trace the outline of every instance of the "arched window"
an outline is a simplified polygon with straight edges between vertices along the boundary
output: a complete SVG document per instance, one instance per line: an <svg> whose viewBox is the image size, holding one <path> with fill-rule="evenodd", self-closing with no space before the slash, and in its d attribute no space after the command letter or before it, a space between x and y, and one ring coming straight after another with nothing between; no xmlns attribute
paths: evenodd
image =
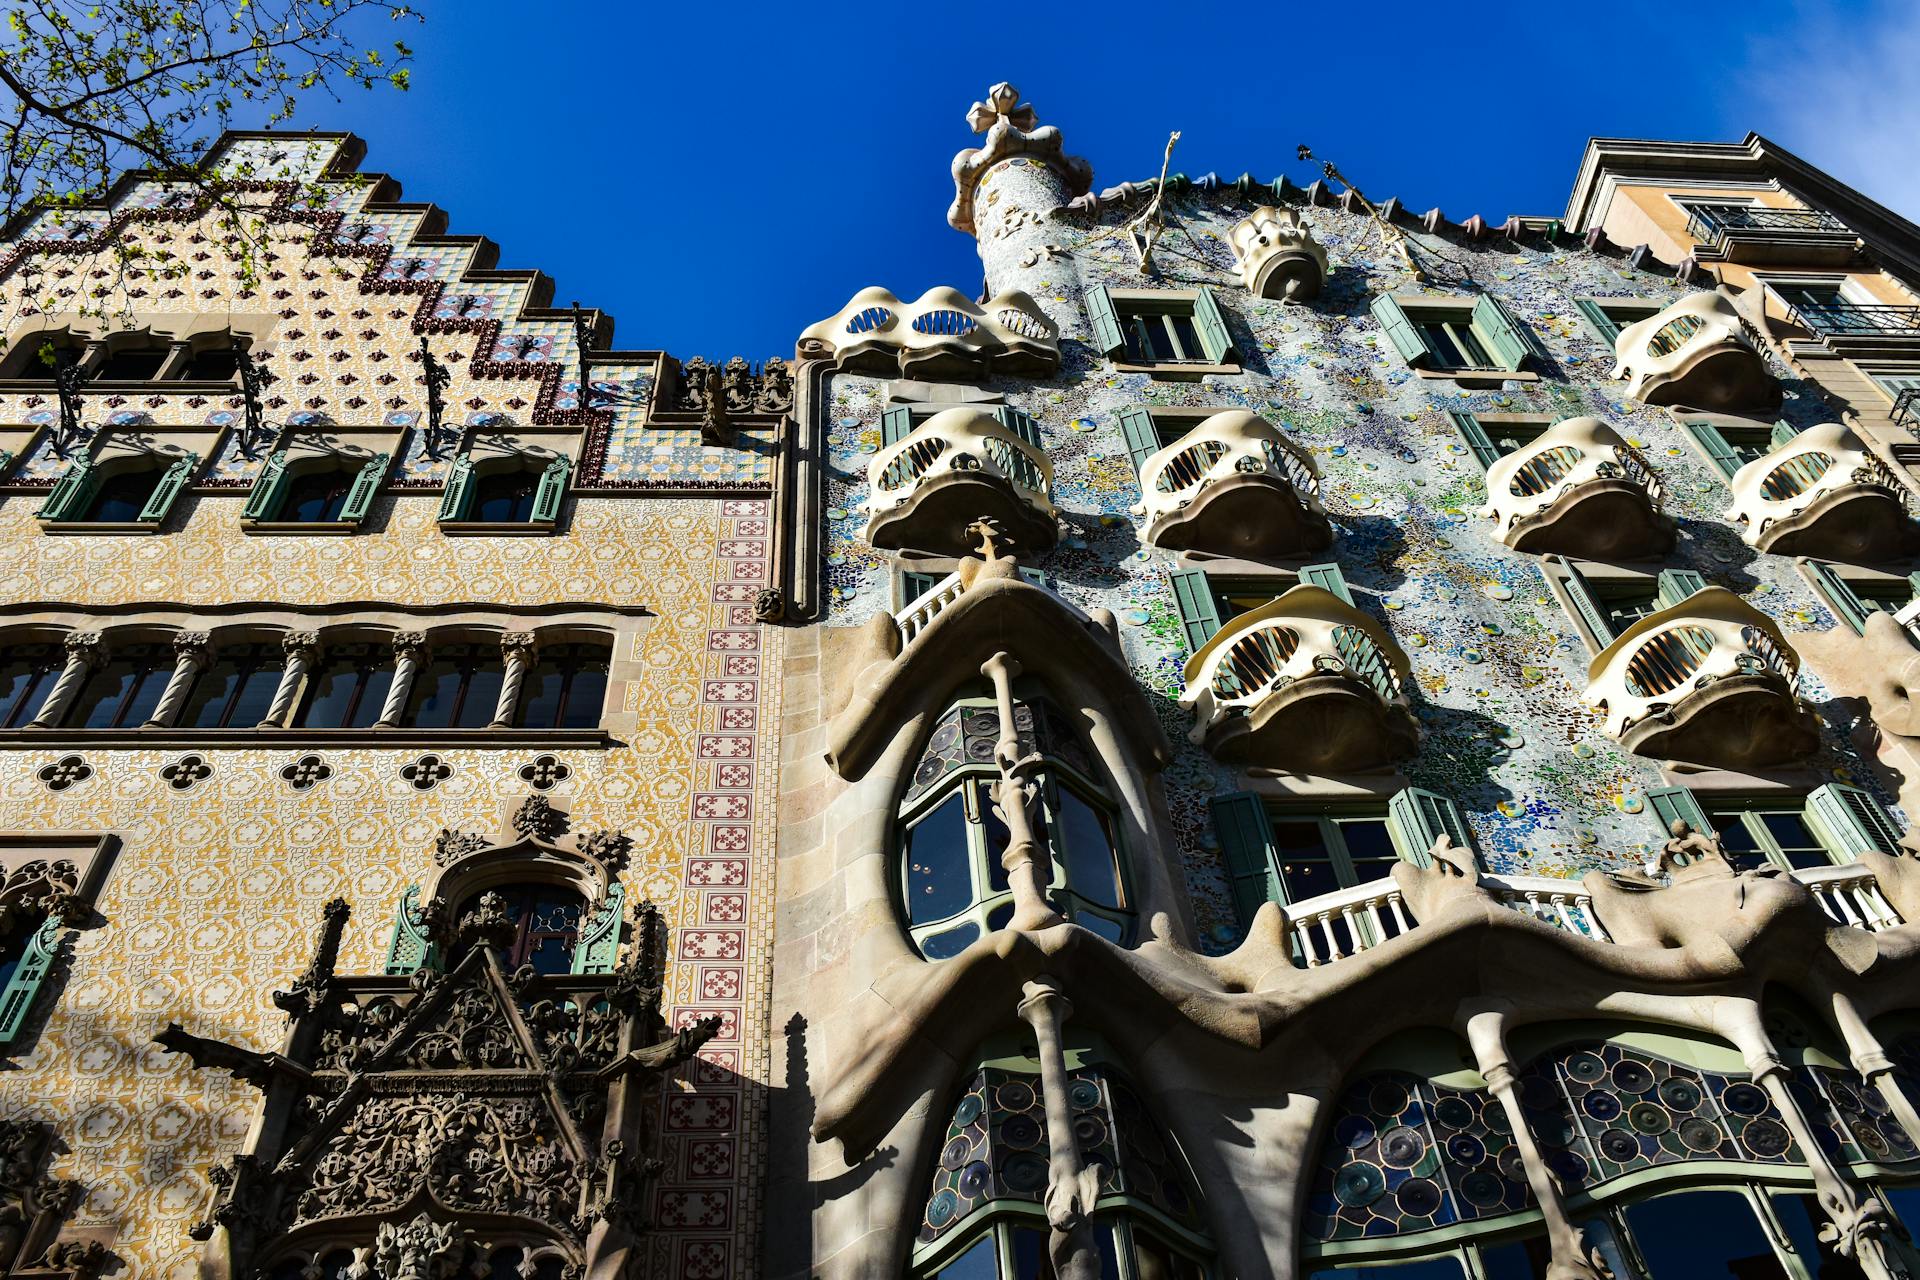
<svg viewBox="0 0 1920 1280"><path fill-rule="evenodd" d="M210 665L197 675L178 723L187 728L250 728L258 725L270 708L281 679L284 659L279 646L263 643L221 646Z"/></svg>
<svg viewBox="0 0 1920 1280"><path fill-rule="evenodd" d="M330 466L299 471L287 484L284 497L274 518L281 521L299 523L332 523L342 521L344 509L359 472Z"/></svg>
<svg viewBox="0 0 1920 1280"><path fill-rule="evenodd" d="M1010 919L1015 903L1001 858L1011 838L1004 820L995 812L991 788L1000 773L993 760L1001 715L992 700L978 697L956 704L940 719L917 766L900 811L899 894L906 926L920 952L929 959L949 958ZM1080 924L1120 944L1130 940L1135 917L1111 802L1093 776L1087 755L1063 715L1043 698L1016 704L1016 729L1023 753L1040 752L1045 762L1038 774L1040 805L1037 857L1048 869L1049 896L1057 909Z"/></svg>
<svg viewBox="0 0 1920 1280"><path fill-rule="evenodd" d="M157 377L169 354L170 346L164 342L147 336L136 336L113 342L108 353L100 363L93 376L95 381L151 381Z"/></svg>
<svg viewBox="0 0 1920 1280"><path fill-rule="evenodd" d="M32 720L56 681L65 661L61 646L49 643L9 645L0 656L0 728L10 729L23 727Z"/></svg>
<svg viewBox="0 0 1920 1280"><path fill-rule="evenodd" d="M65 721L69 727L92 729L137 727L151 717L173 673L175 662L170 646L155 643L110 645L107 660L87 679Z"/></svg>
<svg viewBox="0 0 1920 1280"><path fill-rule="evenodd" d="M461 644L435 645L430 651L430 659L415 677L407 723L417 727L450 728L485 728L494 717L504 676L502 655L498 644Z"/></svg>
<svg viewBox="0 0 1920 1280"><path fill-rule="evenodd" d="M467 899L455 919L473 912L497 912L513 922L511 939L495 949L495 954L508 974L528 965L543 976L573 972L585 902L580 892L569 886L547 882L530 882L494 886Z"/></svg>
<svg viewBox="0 0 1920 1280"><path fill-rule="evenodd" d="M164 468L137 466L116 471L101 483L81 518L89 522L112 523L131 523L140 519L165 472Z"/></svg>
<svg viewBox="0 0 1920 1280"><path fill-rule="evenodd" d="M598 726L601 718L612 652L611 646L599 642L546 645L522 687L515 723L521 728L584 728Z"/></svg>
<svg viewBox="0 0 1920 1280"><path fill-rule="evenodd" d="M470 518L475 521L499 523L524 523L532 518L535 496L540 483L538 474L517 466L491 469L480 473L475 479Z"/></svg>
<svg viewBox="0 0 1920 1280"><path fill-rule="evenodd" d="M307 681L303 704L295 723L310 728L366 728L378 721L394 675L392 651L371 643L347 643L328 646Z"/></svg>

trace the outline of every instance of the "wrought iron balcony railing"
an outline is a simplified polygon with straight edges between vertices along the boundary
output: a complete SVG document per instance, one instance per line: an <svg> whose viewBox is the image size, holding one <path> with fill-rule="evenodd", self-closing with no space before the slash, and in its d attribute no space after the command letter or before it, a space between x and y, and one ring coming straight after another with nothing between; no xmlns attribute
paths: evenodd
<svg viewBox="0 0 1920 1280"><path fill-rule="evenodd" d="M1797 305L1791 308L1795 318L1806 328L1825 337L1902 338L1920 339L1920 306L1883 304L1824 303Z"/></svg>
<svg viewBox="0 0 1920 1280"><path fill-rule="evenodd" d="M1852 234L1850 229L1839 219L1826 211L1772 208L1729 204L1727 205L1693 205L1686 232L1698 241L1714 241L1727 232L1771 232Z"/></svg>
<svg viewBox="0 0 1920 1280"><path fill-rule="evenodd" d="M1913 434L1920 437L1920 387L1909 387L1902 390L1897 394L1891 412L1891 418L1896 425L1904 426Z"/></svg>

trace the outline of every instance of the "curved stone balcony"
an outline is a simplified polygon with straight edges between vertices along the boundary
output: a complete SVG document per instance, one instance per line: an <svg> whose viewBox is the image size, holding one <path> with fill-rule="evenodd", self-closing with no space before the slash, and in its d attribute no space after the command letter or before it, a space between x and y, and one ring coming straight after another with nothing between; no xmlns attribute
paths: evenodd
<svg viewBox="0 0 1920 1280"><path fill-rule="evenodd" d="M1627 379L1629 395L1651 406L1681 405L1704 410L1735 412L1772 412L1782 401L1782 388L1748 339L1730 299L1716 292L1699 292L1678 301L1653 316L1625 327L1616 338L1616 363L1612 377Z"/></svg>
<svg viewBox="0 0 1920 1280"><path fill-rule="evenodd" d="M1030 295L1019 289L1000 293L983 306L951 287L936 286L909 305L881 286L872 286L858 292L840 312L804 330L796 347L799 359L831 359L839 370L926 379L978 379L991 374L1049 378L1060 368L1059 330Z"/></svg>
<svg viewBox="0 0 1920 1280"><path fill-rule="evenodd" d="M1594 417L1564 419L1521 449L1492 463L1486 476L1488 502L1480 514L1495 521L1495 538L1516 551L1538 554L1556 553L1596 560L1635 560L1661 557L1674 546L1674 522L1662 512L1661 482L1640 454L1609 426Z"/></svg>
<svg viewBox="0 0 1920 1280"><path fill-rule="evenodd" d="M1734 499L1725 516L1743 527L1744 541L1760 550L1775 554L1872 563L1909 556L1920 547L1905 488L1850 429L1834 422L1813 427L1742 467L1730 480Z"/></svg>
<svg viewBox="0 0 1920 1280"><path fill-rule="evenodd" d="M1299 772L1340 773L1378 769L1413 753L1420 735L1403 688L1410 669L1405 654L1374 619L1318 586L1299 585L1261 607L1232 619L1187 662L1181 703L1195 718L1188 737L1224 761Z"/></svg>
<svg viewBox="0 0 1920 1280"><path fill-rule="evenodd" d="M914 550L937 555L966 555L973 544L967 527L981 518L992 518L1022 553L1045 551L1055 543L1058 531L1051 494L1052 467L1043 450L1005 429L988 410L961 406L935 414L899 440L877 452L868 467L867 540L883 550Z"/></svg>
<svg viewBox="0 0 1920 1280"><path fill-rule="evenodd" d="M1229 236L1246 287L1257 297L1304 301L1317 297L1328 273L1327 251L1313 238L1311 229L1295 210L1262 205L1232 227Z"/></svg>
<svg viewBox="0 0 1920 1280"><path fill-rule="evenodd" d="M1141 467L1142 503L1133 509L1146 517L1145 541L1160 548L1259 558L1281 558L1319 551L1330 544L1333 532L1319 500L1320 475L1310 456L1270 423L1246 410L1229 410L1207 418L1174 443L1151 455Z"/></svg>
<svg viewBox="0 0 1920 1280"><path fill-rule="evenodd" d="M1635 754L1704 767L1746 771L1785 765L1809 755L1818 744L1818 734L1797 693L1798 658L1771 620L1721 587L1707 587L1672 607L1639 620L1592 660L1585 700L1604 720L1606 731Z"/></svg>

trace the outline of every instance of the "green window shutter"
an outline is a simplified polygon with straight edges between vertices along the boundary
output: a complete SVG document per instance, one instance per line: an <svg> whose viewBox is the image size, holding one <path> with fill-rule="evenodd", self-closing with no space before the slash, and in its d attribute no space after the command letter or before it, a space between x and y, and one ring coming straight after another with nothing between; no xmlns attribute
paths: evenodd
<svg viewBox="0 0 1920 1280"><path fill-rule="evenodd" d="M419 911L420 886L416 884L408 886L396 915L383 972L389 976L409 976L429 961L437 960L435 948L422 927Z"/></svg>
<svg viewBox="0 0 1920 1280"><path fill-rule="evenodd" d="M272 519L278 512L289 480L289 454L282 449L271 454L256 479L242 513L243 519L259 521Z"/></svg>
<svg viewBox="0 0 1920 1280"><path fill-rule="evenodd" d="M606 974L614 972L617 967L623 921L624 889L616 882L609 886L608 893L600 909L580 932L576 940L573 957L573 972L581 974Z"/></svg>
<svg viewBox="0 0 1920 1280"><path fill-rule="evenodd" d="M50 521L80 520L84 517L99 487L99 476L93 459L85 454L75 457L61 477L52 488L38 515L39 519Z"/></svg>
<svg viewBox="0 0 1920 1280"><path fill-rule="evenodd" d="M1460 411L1447 411L1461 437L1484 469L1490 467L1501 455L1473 414Z"/></svg>
<svg viewBox="0 0 1920 1280"><path fill-rule="evenodd" d="M1899 831L1890 814L1874 797L1859 788L1831 782L1815 790L1807 798L1806 813L1810 823L1837 862L1855 861L1863 852L1874 851L1896 856L1900 854Z"/></svg>
<svg viewBox="0 0 1920 1280"><path fill-rule="evenodd" d="M569 458L559 457L550 461L543 470L536 489L530 519L532 523L551 525L557 521L570 478L572 463Z"/></svg>
<svg viewBox="0 0 1920 1280"><path fill-rule="evenodd" d="M1194 306L1194 321L1208 361L1218 364L1237 359L1237 353L1224 314L1211 289L1203 286L1198 290Z"/></svg>
<svg viewBox="0 0 1920 1280"><path fill-rule="evenodd" d="M1731 478L1742 466L1740 459L1726 440L1711 422L1688 420L1682 422L1682 426L1690 433L1724 478Z"/></svg>
<svg viewBox="0 0 1920 1280"><path fill-rule="evenodd" d="M1798 436L1799 430L1783 420L1775 423L1771 431L1770 440L1772 447L1777 448L1793 441Z"/></svg>
<svg viewBox="0 0 1920 1280"><path fill-rule="evenodd" d="M1473 326L1485 337L1504 367L1510 370L1520 370L1532 351L1531 343L1519 322L1500 300L1490 295L1484 295L1476 302L1473 312Z"/></svg>
<svg viewBox="0 0 1920 1280"><path fill-rule="evenodd" d="M1031 585L1044 588L1048 587L1046 575L1040 569L1023 566L1018 566L1016 572L1021 579Z"/></svg>
<svg viewBox="0 0 1920 1280"><path fill-rule="evenodd" d="M1261 798L1252 792L1242 791L1214 797L1209 802L1215 830L1224 857L1234 909L1240 923L1244 929L1265 902L1286 903L1284 883L1279 873L1271 829Z"/></svg>
<svg viewBox="0 0 1920 1280"><path fill-rule="evenodd" d="M1000 406L993 411L993 415L1002 427L1033 447L1044 450L1044 446L1039 425L1031 415L1011 406Z"/></svg>
<svg viewBox="0 0 1920 1280"><path fill-rule="evenodd" d="M1198 652L1220 628L1218 614L1206 573L1200 569L1171 572L1170 577L1177 607L1183 620L1186 641L1190 652Z"/></svg>
<svg viewBox="0 0 1920 1280"><path fill-rule="evenodd" d="M383 479L391 456L381 452L375 455L361 467L352 484L340 513L340 521L347 523L357 524L364 519Z"/></svg>
<svg viewBox="0 0 1920 1280"><path fill-rule="evenodd" d="M1418 787L1407 787L1391 796L1388 805L1388 826L1396 851L1403 860L1420 867L1430 866L1430 849L1442 834L1447 835L1455 846L1473 853L1471 832L1457 804L1448 797Z"/></svg>
<svg viewBox="0 0 1920 1280"><path fill-rule="evenodd" d="M880 421L882 447L890 446L905 438L913 429L911 409L904 407L897 407L883 412Z"/></svg>
<svg viewBox="0 0 1920 1280"><path fill-rule="evenodd" d="M1614 638L1606 613L1584 579L1572 564L1562 559L1560 563L1565 572L1562 584L1580 619L1592 635L1597 648L1605 648Z"/></svg>
<svg viewBox="0 0 1920 1280"><path fill-rule="evenodd" d="M200 461L198 454L188 453L175 460L161 477L139 516L140 521L157 524L162 523L180 494L188 485Z"/></svg>
<svg viewBox="0 0 1920 1280"><path fill-rule="evenodd" d="M443 498L437 519L443 522L464 520L468 516L473 492L474 464L470 454L462 453L455 458L449 467L443 490Z"/></svg>
<svg viewBox="0 0 1920 1280"><path fill-rule="evenodd" d="M0 1047L11 1046L19 1035L36 1002L41 987L54 965L64 927L59 918L50 916L22 942L22 952L14 972L0 995Z"/></svg>
<svg viewBox="0 0 1920 1280"><path fill-rule="evenodd" d="M1340 567L1335 563L1304 566L1299 571L1299 580L1331 592L1351 607L1354 602Z"/></svg>
<svg viewBox="0 0 1920 1280"><path fill-rule="evenodd" d="M1835 613L1839 616L1857 633L1863 634L1866 618L1871 612L1834 569L1824 562L1808 560L1806 567Z"/></svg>
<svg viewBox="0 0 1920 1280"><path fill-rule="evenodd" d="M1150 411L1144 408L1135 407L1121 410L1118 416L1123 436L1137 475L1142 471L1148 459L1162 448L1158 432Z"/></svg>
<svg viewBox="0 0 1920 1280"><path fill-rule="evenodd" d="M1686 569L1665 569L1658 574L1658 600L1663 608L1673 608L1697 592L1705 589L1708 583L1700 573Z"/></svg>
<svg viewBox="0 0 1920 1280"><path fill-rule="evenodd" d="M1646 797L1648 808L1658 822L1662 839L1666 839L1675 820L1684 820L1693 831L1712 834L1714 830L1709 816L1690 789L1678 786L1647 788Z"/></svg>
<svg viewBox="0 0 1920 1280"><path fill-rule="evenodd" d="M15 459L14 452L0 448L0 476L4 475L11 467Z"/></svg>
<svg viewBox="0 0 1920 1280"><path fill-rule="evenodd" d="M1370 310L1399 354L1410 366L1421 367L1432 355L1423 337L1398 303L1389 296L1381 295L1375 297L1370 304Z"/></svg>
<svg viewBox="0 0 1920 1280"><path fill-rule="evenodd" d="M1584 299L1575 299L1575 305L1595 333L1610 349L1615 346L1621 329L1596 302Z"/></svg>
<svg viewBox="0 0 1920 1280"><path fill-rule="evenodd" d="M1106 286L1096 286L1086 291L1085 296L1093 347L1103 355L1112 356L1124 349L1125 343L1117 309Z"/></svg>
<svg viewBox="0 0 1920 1280"><path fill-rule="evenodd" d="M1920 598L1920 572L1915 572L1907 575L1914 598Z"/></svg>

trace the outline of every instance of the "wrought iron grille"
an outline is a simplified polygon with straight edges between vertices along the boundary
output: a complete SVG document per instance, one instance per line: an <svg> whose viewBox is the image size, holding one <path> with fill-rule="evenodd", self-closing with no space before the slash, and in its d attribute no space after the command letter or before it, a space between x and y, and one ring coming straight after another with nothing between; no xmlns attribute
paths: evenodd
<svg viewBox="0 0 1920 1280"><path fill-rule="evenodd" d="M1834 303L1802 304L1793 308L1796 317L1806 328L1825 336L1882 337L1901 337L1920 338L1920 306L1879 304Z"/></svg>
<svg viewBox="0 0 1920 1280"><path fill-rule="evenodd" d="M1729 232L1817 232L1847 234L1850 229L1832 214L1817 210L1779 209L1740 205L1694 205L1691 210L1687 228L1688 234L1701 241L1712 241Z"/></svg>

